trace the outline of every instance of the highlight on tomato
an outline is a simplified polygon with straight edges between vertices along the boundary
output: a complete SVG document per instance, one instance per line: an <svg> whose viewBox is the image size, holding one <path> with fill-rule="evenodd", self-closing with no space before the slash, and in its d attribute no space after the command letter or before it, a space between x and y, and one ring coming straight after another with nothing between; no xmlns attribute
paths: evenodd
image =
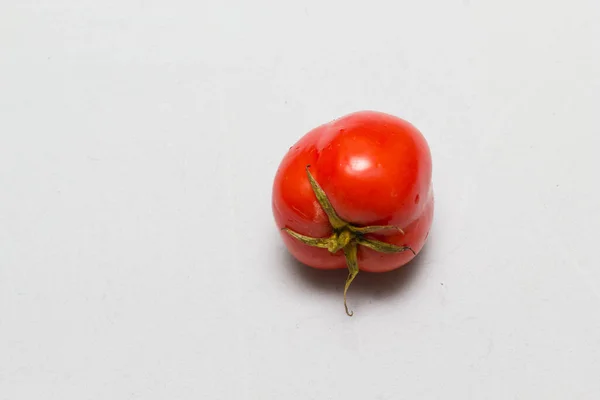
<svg viewBox="0 0 600 400"><path fill-rule="evenodd" d="M344 288L344 305L348 316L354 315L347 305L347 290L360 271L380 273L397 269L412 260L424 246L432 223L434 202L431 180L432 173L431 154L425 138L412 124L398 117L376 111L360 111L342 117L311 130L289 149L278 168L273 185L272 206L276 223L288 250L299 262L323 270L347 268L349 273Z"/></svg>

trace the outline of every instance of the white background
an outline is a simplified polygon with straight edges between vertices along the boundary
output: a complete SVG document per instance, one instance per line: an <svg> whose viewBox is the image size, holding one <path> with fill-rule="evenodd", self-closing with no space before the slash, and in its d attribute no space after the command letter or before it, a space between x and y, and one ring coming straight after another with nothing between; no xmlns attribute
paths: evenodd
<svg viewBox="0 0 600 400"><path fill-rule="evenodd" d="M171 399L461 399L600 399L599 149L600 145L600 2L544 0L330 1L2 0L0 8L0 400ZM433 155L437 208L430 240L419 260L395 273L359 276L348 297L356 316L347 318L341 301L345 271L326 273L296 264L286 253L273 222L270 205L272 179L283 154L305 131L334 118L363 108L389 112L411 121L427 136Z"/></svg>

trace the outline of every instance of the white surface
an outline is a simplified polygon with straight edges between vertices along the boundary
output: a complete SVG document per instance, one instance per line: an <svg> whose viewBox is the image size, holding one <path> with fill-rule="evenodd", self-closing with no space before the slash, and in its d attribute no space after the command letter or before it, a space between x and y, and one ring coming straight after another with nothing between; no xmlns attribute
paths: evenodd
<svg viewBox="0 0 600 400"><path fill-rule="evenodd" d="M600 399L600 270L598 261L600 141L600 5L597 1L469 0L349 2L82 0L3 0L0 9L0 400L169 399ZM410 120L426 135L433 153L437 210L430 241L420 261L400 272L376 276L360 275L350 293L353 319L344 314L341 293L345 273L324 273L296 265L286 254L271 217L270 200L272 179L283 153L306 131L335 117L361 109L383 110Z"/></svg>

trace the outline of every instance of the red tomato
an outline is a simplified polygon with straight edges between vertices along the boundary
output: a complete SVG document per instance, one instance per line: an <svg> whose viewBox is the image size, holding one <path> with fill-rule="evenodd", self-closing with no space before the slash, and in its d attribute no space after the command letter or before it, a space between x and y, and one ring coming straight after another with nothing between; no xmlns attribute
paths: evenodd
<svg viewBox="0 0 600 400"><path fill-rule="evenodd" d="M371 272L385 272L401 267L411 260L424 246L432 222L434 203L431 181L431 156L426 140L416 128L402 119L381 112L363 111L345 116L313 129L292 146L283 159L275 177L272 200L274 216L288 250L300 262L318 269L348 268L350 272L344 294L359 270Z"/></svg>

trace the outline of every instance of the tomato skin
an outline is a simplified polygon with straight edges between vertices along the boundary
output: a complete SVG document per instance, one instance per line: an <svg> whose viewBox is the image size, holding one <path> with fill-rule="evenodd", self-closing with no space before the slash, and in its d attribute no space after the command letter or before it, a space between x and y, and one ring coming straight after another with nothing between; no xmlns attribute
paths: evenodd
<svg viewBox="0 0 600 400"><path fill-rule="evenodd" d="M332 234L332 228L326 215L317 201L306 175L306 167L310 164L310 171L321 186L340 217L352 224L360 226L375 225L394 225L403 229L405 234L394 231L380 232L366 236L400 246L408 245L417 253L422 249L432 223L434 203L431 181L432 168L430 151L426 141L420 132L408 122L388 114L371 111L362 111L347 115L311 130L290 149L281 162L274 181L272 203L275 220L280 229L287 228L307 236L324 238ZM282 237L290 253L302 263L320 269L346 268L346 261L341 250L333 255L326 249L312 247L298 241L282 231ZM359 245L358 264L361 271L383 272L395 269L409 262L414 256L411 252L381 253Z"/></svg>

